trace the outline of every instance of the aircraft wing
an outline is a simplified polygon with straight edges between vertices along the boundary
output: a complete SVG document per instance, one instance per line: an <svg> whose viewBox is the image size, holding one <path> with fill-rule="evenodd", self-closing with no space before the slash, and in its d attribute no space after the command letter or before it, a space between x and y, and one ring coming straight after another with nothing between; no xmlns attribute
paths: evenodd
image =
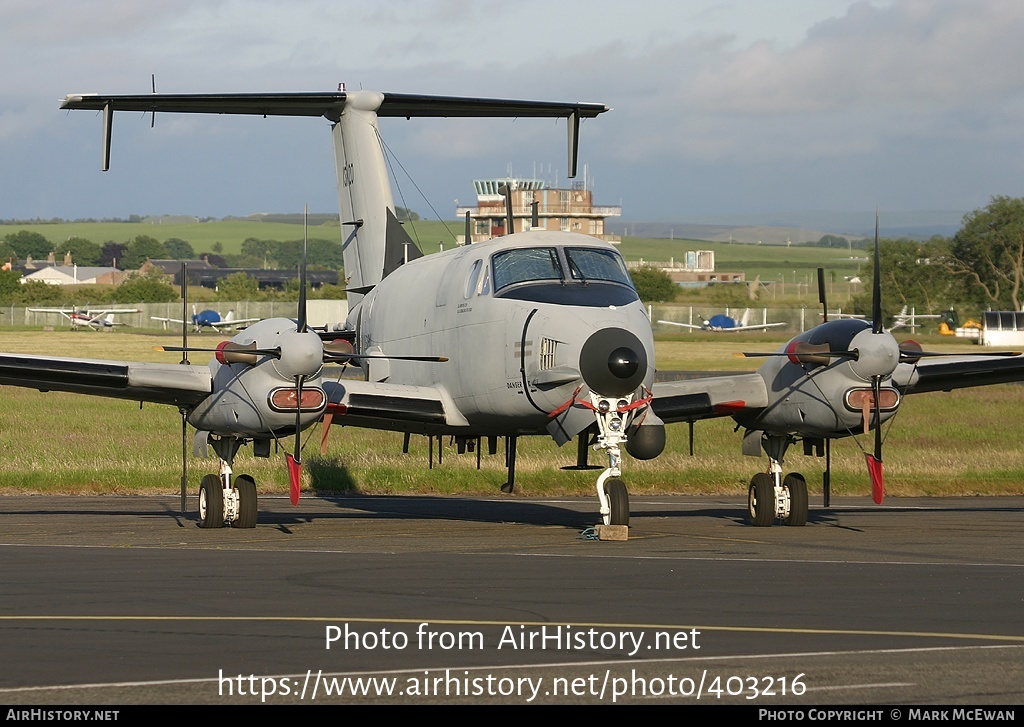
<svg viewBox="0 0 1024 727"><path fill-rule="evenodd" d="M0 385L34 388L43 391L63 391L145 402L186 406L196 405L212 393L211 373L207 366L113 361L0 353Z"/></svg>
<svg viewBox="0 0 1024 727"><path fill-rule="evenodd" d="M777 322L775 323L771 323L756 325L742 325L729 328L724 328L720 330L723 332L749 331L752 330L764 330L770 328L789 325L785 322Z"/></svg>
<svg viewBox="0 0 1024 727"><path fill-rule="evenodd" d="M923 359L916 364L900 364L893 376L894 383L906 394L912 394L939 391L949 391L960 388L1024 381L1024 355L999 357L958 357L954 356Z"/></svg>
<svg viewBox="0 0 1024 727"><path fill-rule="evenodd" d="M390 430L431 433L447 427L469 426L467 422L448 393L443 388L382 383L351 379L332 381L324 379L323 387L328 399L327 408L334 424Z"/></svg>
<svg viewBox="0 0 1024 727"><path fill-rule="evenodd" d="M181 319L172 318L166 317L161 317L151 316L151 320L159 321L164 322L171 322L176 323L183 324L186 322Z"/></svg>
<svg viewBox="0 0 1024 727"><path fill-rule="evenodd" d="M765 381L758 372L732 375L726 374L682 380L655 383L652 392L654 396L651 406L655 414L666 423L688 421L729 416L741 410L765 408L768 404L768 393Z"/></svg>
<svg viewBox="0 0 1024 727"><path fill-rule="evenodd" d="M77 310L73 308L27 308L28 311L36 313L59 314L66 318L70 318L70 314L77 312Z"/></svg>
<svg viewBox="0 0 1024 727"><path fill-rule="evenodd" d="M699 330L704 329L704 326L700 325L690 324L666 320L658 320L657 322L660 324L664 324L687 328Z"/></svg>
<svg viewBox="0 0 1024 727"><path fill-rule="evenodd" d="M232 327L261 320L260 318L249 318L245 319L239 319L223 320L207 324L208 325L218 330L223 327Z"/></svg>

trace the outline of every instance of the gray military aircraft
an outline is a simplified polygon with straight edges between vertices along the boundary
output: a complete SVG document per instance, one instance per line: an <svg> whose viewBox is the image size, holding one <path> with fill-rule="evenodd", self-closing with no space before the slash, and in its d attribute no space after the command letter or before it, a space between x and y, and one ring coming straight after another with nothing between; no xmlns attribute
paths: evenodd
<svg viewBox="0 0 1024 727"><path fill-rule="evenodd" d="M233 475L232 464L240 446L252 441L256 456L269 456L271 441L295 433L295 449L288 459L293 502L298 499L299 433L317 421L413 433L454 436L461 450L486 438L492 453L505 438L508 492L514 484L517 438L544 434L560 445L577 438L579 464L585 464L589 446L604 452L608 460L595 485L605 524L628 525L628 493L621 477L622 448L638 460L658 457L665 445L665 423L732 415L745 430L744 452L766 451L770 467L751 481L749 508L754 525L803 524L807 517L806 483L800 475L782 475L783 455L799 439L812 448L837 437L851 436L859 425L876 429L897 410L904 393L1024 379L1024 357L932 363L923 352L905 352L881 326L855 320L827 322L792 339L754 373L656 384L652 327L618 251L603 241L569 232L527 231L422 257L396 218L378 124L378 117L467 116L567 118L571 177L575 174L580 120L609 110L603 105L337 91L311 94L68 95L61 108L103 111L103 168L107 170L114 110L324 117L332 124L350 312L342 332L313 332L306 326L303 297L297 318L262 320L219 346L208 366L121 362L0 354L0 384L69 391L175 405L182 413L184 459L186 422L195 426L197 450L210 443L220 460L220 473L203 477L199 501L203 526L255 526L257 506L253 478ZM363 368L363 380L324 379L323 361L350 362ZM873 453L880 476L881 439Z"/></svg>

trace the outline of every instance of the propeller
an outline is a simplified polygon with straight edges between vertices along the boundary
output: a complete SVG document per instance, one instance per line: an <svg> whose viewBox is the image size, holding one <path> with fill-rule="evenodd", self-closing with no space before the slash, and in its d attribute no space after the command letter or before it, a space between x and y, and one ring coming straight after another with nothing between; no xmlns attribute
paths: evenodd
<svg viewBox="0 0 1024 727"><path fill-rule="evenodd" d="M300 374L295 376L296 386L296 409L294 455L286 454L286 462L289 478L289 490L290 500L293 505L297 505L300 499L301 487L301 418L302 386L305 377ZM296 331L301 334L308 332L307 317L307 298L306 294L307 276L308 220L308 204L304 211L304 227L303 250L300 267L299 280L300 285Z"/></svg>
<svg viewBox="0 0 1024 727"><path fill-rule="evenodd" d="M882 460L881 397L881 374L874 374L872 378L872 394L875 423L874 452L865 454L868 470L872 485L873 500L878 504L882 503L884 496L884 480ZM872 333L878 335L884 332L882 315L879 230L879 215L876 208L872 293Z"/></svg>

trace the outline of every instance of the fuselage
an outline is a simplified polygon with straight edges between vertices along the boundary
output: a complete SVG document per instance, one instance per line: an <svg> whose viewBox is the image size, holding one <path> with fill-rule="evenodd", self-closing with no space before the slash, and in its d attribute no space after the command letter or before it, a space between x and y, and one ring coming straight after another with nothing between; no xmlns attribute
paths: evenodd
<svg viewBox="0 0 1024 727"><path fill-rule="evenodd" d="M649 318L634 289L619 253L608 243L580 234L539 231L520 233L420 258L398 268L379 283L351 312L347 326L357 332L357 351L367 354L445 356L449 361L441 363L378 359L364 363L368 380L441 389L458 410L448 417L449 430L482 434L543 433L555 411L575 398L586 400L590 392L616 397L639 393L652 385L655 367L653 340Z"/></svg>

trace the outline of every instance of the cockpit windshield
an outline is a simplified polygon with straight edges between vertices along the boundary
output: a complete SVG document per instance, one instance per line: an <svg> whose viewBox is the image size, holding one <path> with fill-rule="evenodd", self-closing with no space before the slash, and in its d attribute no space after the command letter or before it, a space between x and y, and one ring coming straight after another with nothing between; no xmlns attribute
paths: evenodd
<svg viewBox="0 0 1024 727"><path fill-rule="evenodd" d="M614 251L591 248L566 248L565 252L572 278L583 281L597 280L614 282L632 286L631 281L625 268L621 257Z"/></svg>
<svg viewBox="0 0 1024 727"><path fill-rule="evenodd" d="M564 278L555 248L521 248L499 252L493 256L494 282L495 291L515 283L531 281L560 280Z"/></svg>
<svg viewBox="0 0 1024 727"><path fill-rule="evenodd" d="M498 297L586 306L622 305L639 300L622 258L617 251L593 247L534 247L503 250L492 255L494 295Z"/></svg>

